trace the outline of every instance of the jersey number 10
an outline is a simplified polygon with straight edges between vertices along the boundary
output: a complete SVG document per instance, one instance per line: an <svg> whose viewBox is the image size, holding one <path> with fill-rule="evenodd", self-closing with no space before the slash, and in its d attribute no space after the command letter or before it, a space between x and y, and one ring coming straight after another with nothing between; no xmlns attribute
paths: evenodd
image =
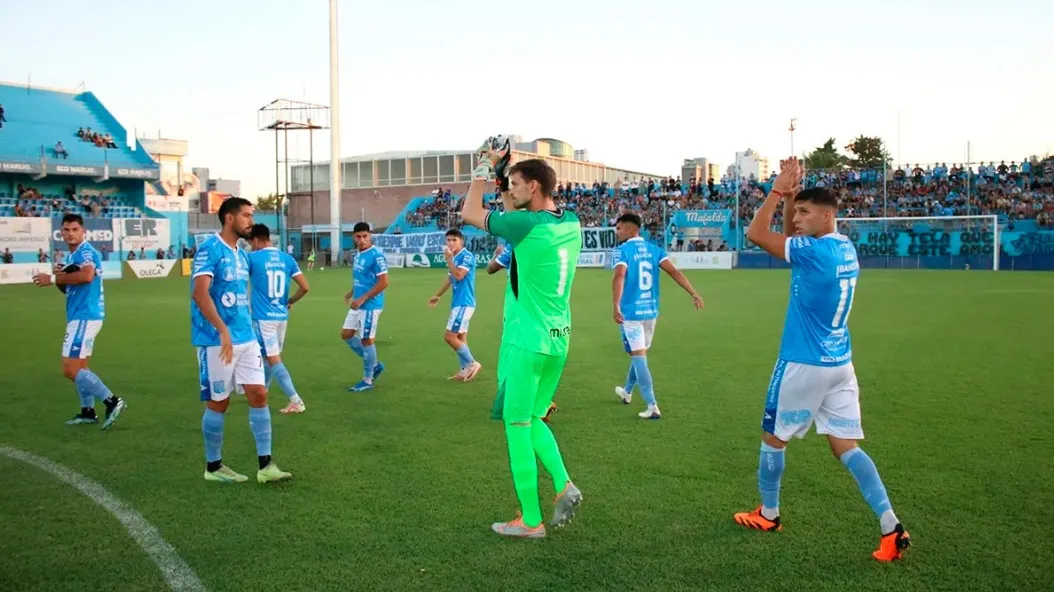
<svg viewBox="0 0 1054 592"><path fill-rule="evenodd" d="M286 293L287 282L285 273L280 270L267 270L266 273L268 280L268 297L271 299L279 298L283 297Z"/></svg>

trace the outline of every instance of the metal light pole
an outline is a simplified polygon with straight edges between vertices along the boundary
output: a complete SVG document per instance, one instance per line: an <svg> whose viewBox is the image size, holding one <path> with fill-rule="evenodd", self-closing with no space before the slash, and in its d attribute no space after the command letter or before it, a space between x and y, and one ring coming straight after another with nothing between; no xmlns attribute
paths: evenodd
<svg viewBox="0 0 1054 592"><path fill-rule="evenodd" d="M330 212L332 265L338 260L342 244L341 215L340 211L341 201L340 125L339 114L339 80L338 67L339 63L338 44L338 23L337 0L329 0L329 14L330 94L331 140L330 153Z"/></svg>

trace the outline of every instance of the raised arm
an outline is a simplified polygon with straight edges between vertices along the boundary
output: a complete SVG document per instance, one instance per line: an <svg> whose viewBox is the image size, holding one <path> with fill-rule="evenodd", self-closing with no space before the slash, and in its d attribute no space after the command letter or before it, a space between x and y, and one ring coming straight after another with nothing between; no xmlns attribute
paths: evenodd
<svg viewBox="0 0 1054 592"><path fill-rule="evenodd" d="M782 259L786 258L786 241L788 237L784 234L773 232L771 228L773 217L781 199L787 198L790 206L785 206L785 212L789 207L790 215L785 217L784 226L786 233L787 219L791 220L791 233L793 233L793 196L796 192L801 180L801 168L795 156L781 162L781 170L774 182L772 188L747 230L746 238L772 255Z"/></svg>

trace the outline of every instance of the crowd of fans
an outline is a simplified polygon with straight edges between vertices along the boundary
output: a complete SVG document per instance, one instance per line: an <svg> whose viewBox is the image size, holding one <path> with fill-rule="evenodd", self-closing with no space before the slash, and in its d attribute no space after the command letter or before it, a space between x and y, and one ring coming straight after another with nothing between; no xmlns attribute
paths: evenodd
<svg viewBox="0 0 1054 592"><path fill-rule="evenodd" d="M994 163L982 164L977 168L941 163L935 166L901 165L890 171L888 181L881 170L866 170L808 171L804 180L806 187L826 187L838 193L842 217L882 217L996 215L1006 216L1012 230L1014 220L1035 219L1039 226L1054 229L1054 160L1048 159L1036 165L1028 162ZM643 217L649 235L663 234L666 225L673 241L678 241L679 230L669 227L668 222L677 210L735 209L738 188L740 225L747 226L776 178L774 173L766 179L723 177L719 179L620 179L612 185L600 181L590 184L561 182L553 192L557 206L576 212L584 227L612 227L619 214L633 210ZM458 214L462 196L452 196L449 190L433 190L433 199L407 215L407 223L417 227L436 224L442 229L459 224ZM685 245L689 250L720 250L723 245L714 246L710 240L694 240ZM778 212L776 223L782 223Z"/></svg>
<svg viewBox="0 0 1054 592"><path fill-rule="evenodd" d="M54 195L44 196L35 187L28 187L18 184L16 190L17 201L14 207L14 212L17 217L48 217L55 213L67 214L72 213L79 214L83 216L98 217L108 215L111 208L115 205L110 198L104 196L84 194L78 196L73 187L66 188L65 195L61 197Z"/></svg>
<svg viewBox="0 0 1054 592"><path fill-rule="evenodd" d="M83 127L78 129L76 134L82 141L89 142L100 148L118 148L110 133L101 134L97 132L93 132L90 127Z"/></svg>

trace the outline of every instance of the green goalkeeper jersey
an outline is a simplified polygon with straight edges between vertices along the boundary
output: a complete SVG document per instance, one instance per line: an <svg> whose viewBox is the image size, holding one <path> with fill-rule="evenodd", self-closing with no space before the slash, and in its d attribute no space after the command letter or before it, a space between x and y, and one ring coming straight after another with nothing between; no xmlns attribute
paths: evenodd
<svg viewBox="0 0 1054 592"><path fill-rule="evenodd" d="M487 231L509 242L513 250L509 271L504 307L503 341L528 351L551 355L566 355L569 348L571 329L570 295L579 253L582 247L580 222L575 214L565 210L531 212L522 210L502 213L492 212L486 218Z"/></svg>

